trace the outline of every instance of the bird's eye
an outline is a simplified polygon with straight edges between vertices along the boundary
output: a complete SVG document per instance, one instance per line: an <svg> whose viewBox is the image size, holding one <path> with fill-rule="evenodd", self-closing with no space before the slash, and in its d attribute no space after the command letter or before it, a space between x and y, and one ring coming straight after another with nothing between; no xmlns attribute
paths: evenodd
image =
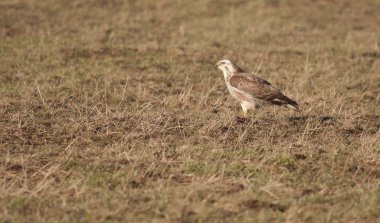
<svg viewBox="0 0 380 223"><path fill-rule="evenodd" d="M220 62L223 64L225 64L225 62Z"/></svg>

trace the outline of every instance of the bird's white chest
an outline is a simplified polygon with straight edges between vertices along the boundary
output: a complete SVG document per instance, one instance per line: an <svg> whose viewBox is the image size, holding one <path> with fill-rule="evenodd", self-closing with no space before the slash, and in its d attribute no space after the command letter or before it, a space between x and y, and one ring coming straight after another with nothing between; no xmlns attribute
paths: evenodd
<svg viewBox="0 0 380 223"><path fill-rule="evenodd" d="M224 74L225 83L227 87L227 88L232 96L239 101L241 105L245 111L256 108L255 107L257 103L258 105L258 101L250 94L249 93L232 86L230 83L230 78L231 78L233 74L225 73Z"/></svg>
<svg viewBox="0 0 380 223"><path fill-rule="evenodd" d="M252 99L251 95L237 88L233 87L230 83L230 79L232 76L232 74L227 74L229 73L225 74L224 75L225 83L227 87L227 88L232 96L236 99L241 102L246 101L250 101L251 97Z"/></svg>

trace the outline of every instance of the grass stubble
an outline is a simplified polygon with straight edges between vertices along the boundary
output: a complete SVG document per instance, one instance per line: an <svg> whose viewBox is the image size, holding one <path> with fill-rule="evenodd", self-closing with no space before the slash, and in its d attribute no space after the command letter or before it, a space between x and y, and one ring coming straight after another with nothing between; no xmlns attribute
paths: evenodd
<svg viewBox="0 0 380 223"><path fill-rule="evenodd" d="M252 222L378 222L380 215L380 113L380 13L380 4L376 1L236 1L171 1L167 0L149 1L22 1L6 0L0 2L0 174L0 218L2 222ZM241 108L228 94L222 76L212 65L222 57L229 57L248 71L257 72L300 103L302 112L295 113L283 108L267 107L256 111L243 123L235 119Z"/></svg>

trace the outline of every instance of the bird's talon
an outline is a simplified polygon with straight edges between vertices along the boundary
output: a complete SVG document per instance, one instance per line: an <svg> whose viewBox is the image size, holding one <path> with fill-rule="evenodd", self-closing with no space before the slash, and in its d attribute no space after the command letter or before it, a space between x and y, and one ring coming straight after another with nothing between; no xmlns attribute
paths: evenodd
<svg viewBox="0 0 380 223"><path fill-rule="evenodd" d="M236 118L236 122L240 123L244 123L247 119L243 117L237 116Z"/></svg>

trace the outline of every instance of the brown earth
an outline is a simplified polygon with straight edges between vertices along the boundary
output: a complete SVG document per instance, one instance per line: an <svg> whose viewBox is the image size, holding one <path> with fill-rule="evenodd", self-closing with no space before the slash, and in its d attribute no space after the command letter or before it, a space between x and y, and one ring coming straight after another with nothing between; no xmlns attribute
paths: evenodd
<svg viewBox="0 0 380 223"><path fill-rule="evenodd" d="M0 218L2 222L301 222L378 222L380 217L380 31L380 1L365 1L233 0L173 1L167 0L147 1L102 1L0 0L0 174ZM239 120L240 105L228 94L221 72L214 68L215 61L228 57L250 72L256 72L299 102L302 111L298 113L282 108L266 107L250 113L249 120Z"/></svg>

